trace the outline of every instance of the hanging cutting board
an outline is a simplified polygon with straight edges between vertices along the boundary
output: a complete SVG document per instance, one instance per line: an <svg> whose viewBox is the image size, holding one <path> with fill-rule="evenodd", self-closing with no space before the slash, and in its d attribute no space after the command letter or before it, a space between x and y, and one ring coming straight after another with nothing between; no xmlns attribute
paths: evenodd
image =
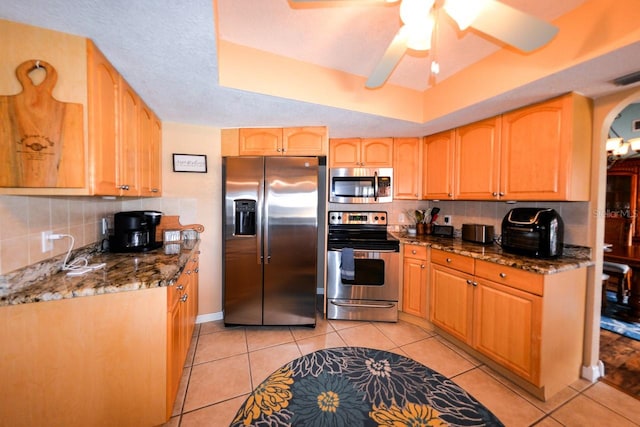
<svg viewBox="0 0 640 427"><path fill-rule="evenodd" d="M72 188L85 186L84 155L83 104L61 102L53 98L52 92L57 80L57 72L54 67L45 61L29 60L19 65L16 70L16 75L23 89L20 94L8 96L0 96L0 187L37 187ZM43 81L36 86L29 75L39 69L46 73Z"/></svg>

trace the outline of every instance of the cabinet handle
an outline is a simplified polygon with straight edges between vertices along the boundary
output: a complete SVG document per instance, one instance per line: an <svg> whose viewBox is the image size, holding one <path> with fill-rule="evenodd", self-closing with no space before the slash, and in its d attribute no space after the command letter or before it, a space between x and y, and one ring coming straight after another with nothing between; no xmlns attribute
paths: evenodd
<svg viewBox="0 0 640 427"><path fill-rule="evenodd" d="M152 193L156 193L159 192L159 189L153 188L150 190Z"/></svg>
<svg viewBox="0 0 640 427"><path fill-rule="evenodd" d="M498 193L497 192L493 192L492 195L493 197L497 197L498 195Z"/></svg>
<svg viewBox="0 0 640 427"><path fill-rule="evenodd" d="M503 273L499 273L499 276L504 279L505 278L507 277L507 274L502 272Z"/></svg>
<svg viewBox="0 0 640 427"><path fill-rule="evenodd" d="M453 262L452 261L452 259L450 258L446 258L446 262L449 263Z"/></svg>
<svg viewBox="0 0 640 427"><path fill-rule="evenodd" d="M119 188L123 190L129 190L129 186L127 185L121 185Z"/></svg>
<svg viewBox="0 0 640 427"><path fill-rule="evenodd" d="M472 281L469 279L467 279L466 282L469 286L470 285L472 284Z"/></svg>
<svg viewBox="0 0 640 427"><path fill-rule="evenodd" d="M185 288L184 287L183 285L178 285L176 288L176 290L181 291Z"/></svg>
<svg viewBox="0 0 640 427"><path fill-rule="evenodd" d="M188 275L189 275L193 272L191 270L187 270L186 273Z"/></svg>
<svg viewBox="0 0 640 427"><path fill-rule="evenodd" d="M414 256L417 252L416 250L412 250L411 252Z"/></svg>
<svg viewBox="0 0 640 427"><path fill-rule="evenodd" d="M499 196L503 196L506 194L504 192L500 192L499 195Z"/></svg>
<svg viewBox="0 0 640 427"><path fill-rule="evenodd" d="M452 193L448 193L447 195L450 199L451 197L452 199L453 195Z"/></svg>
<svg viewBox="0 0 640 427"><path fill-rule="evenodd" d="M199 268L197 268L193 271L196 273L199 273Z"/></svg>
<svg viewBox="0 0 640 427"><path fill-rule="evenodd" d="M479 284L477 282L473 281L472 284L473 286L477 286Z"/></svg>
<svg viewBox="0 0 640 427"><path fill-rule="evenodd" d="M188 294L184 294L181 298L181 300L180 298L181 302L186 302L188 298Z"/></svg>
<svg viewBox="0 0 640 427"><path fill-rule="evenodd" d="M423 264L421 264L420 268L421 266L421 269L424 269L426 266Z"/></svg>

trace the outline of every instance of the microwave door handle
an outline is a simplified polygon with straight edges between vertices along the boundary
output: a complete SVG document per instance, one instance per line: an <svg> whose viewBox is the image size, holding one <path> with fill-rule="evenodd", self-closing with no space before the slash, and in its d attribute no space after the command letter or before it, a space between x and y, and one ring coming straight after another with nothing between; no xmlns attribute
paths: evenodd
<svg viewBox="0 0 640 427"><path fill-rule="evenodd" d="M378 195L378 176L377 172L378 171L374 172L374 201L377 201Z"/></svg>

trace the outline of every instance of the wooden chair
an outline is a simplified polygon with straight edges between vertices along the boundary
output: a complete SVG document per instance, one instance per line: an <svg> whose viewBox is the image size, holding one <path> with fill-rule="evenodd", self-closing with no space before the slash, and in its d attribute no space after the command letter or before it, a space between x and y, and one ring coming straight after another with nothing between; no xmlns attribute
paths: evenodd
<svg viewBox="0 0 640 427"><path fill-rule="evenodd" d="M603 308L606 303L606 290L615 290L618 303L624 303L624 297L628 295L630 291L631 269L629 265L613 262L603 261L603 273L609 276L607 280L603 281ZM631 219L620 217L605 218L605 243L613 245L614 247L629 246L632 244L632 223Z"/></svg>

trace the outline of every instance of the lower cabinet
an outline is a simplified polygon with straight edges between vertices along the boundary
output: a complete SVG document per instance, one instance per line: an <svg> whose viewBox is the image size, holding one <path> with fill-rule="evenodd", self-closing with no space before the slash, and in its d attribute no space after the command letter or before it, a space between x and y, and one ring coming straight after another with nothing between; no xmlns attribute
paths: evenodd
<svg viewBox="0 0 640 427"><path fill-rule="evenodd" d="M586 293L586 269L582 268L544 275L433 249L431 253L430 300L430 320L434 325L487 358L506 373L515 374L515 381L543 401L579 378L582 361L583 336Z"/></svg>
<svg viewBox="0 0 640 427"><path fill-rule="evenodd" d="M402 312L427 319L427 291L428 271L427 246L405 244L403 251L404 260L403 269L403 291Z"/></svg>
<svg viewBox="0 0 640 427"><path fill-rule="evenodd" d="M187 354L189 349L197 315L198 287L198 259L196 254L186 264L183 271L174 285L167 288L167 307L168 311L167 322L167 418L170 417L177 394Z"/></svg>
<svg viewBox="0 0 640 427"><path fill-rule="evenodd" d="M198 264L195 256L185 267L177 283L171 286L0 307L0 341L2 345L0 364L0 424L15 427L48 426L111 426L132 427L161 425L167 421L171 413L193 330L197 307ZM181 284L185 289L175 292Z"/></svg>

